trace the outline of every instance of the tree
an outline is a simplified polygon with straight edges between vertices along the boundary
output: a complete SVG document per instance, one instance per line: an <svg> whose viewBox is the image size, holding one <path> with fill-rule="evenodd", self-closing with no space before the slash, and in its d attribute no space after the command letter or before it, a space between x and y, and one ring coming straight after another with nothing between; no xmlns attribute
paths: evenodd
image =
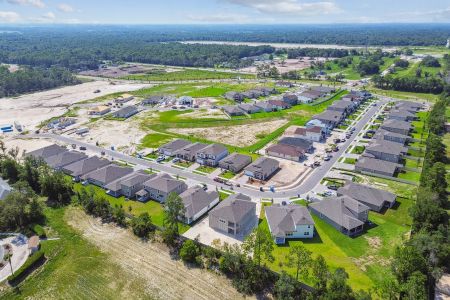
<svg viewBox="0 0 450 300"><path fill-rule="evenodd" d="M433 192L428 188L419 188L417 195L417 199L415 204L410 209L410 214L413 220L412 227L413 234L422 230L431 231L435 230L442 224L447 224L448 220L448 215L445 209L441 208L438 195Z"/></svg>
<svg viewBox="0 0 450 300"><path fill-rule="evenodd" d="M407 246L398 247L396 248L391 266L392 272L396 277L400 285L402 285L406 283L411 273L418 272L426 272L426 263L424 259L416 249L412 246L406 245Z"/></svg>
<svg viewBox="0 0 450 300"><path fill-rule="evenodd" d="M326 291L327 287L327 285L330 274L328 267L325 260L323 256L319 254L315 260L313 260L312 265L312 276L314 283L315 293L317 297L324 295Z"/></svg>
<svg viewBox="0 0 450 300"><path fill-rule="evenodd" d="M263 258L269 262L273 262L274 258L272 254L274 246L272 245L274 244L270 232L266 228L256 227L252 232L252 233L247 236L242 246L245 251L249 254L253 254L253 259L258 266L261 266L261 262Z"/></svg>
<svg viewBox="0 0 450 300"><path fill-rule="evenodd" d="M425 289L427 279L425 275L424 275L420 272L415 272L411 274L410 275L407 281L403 286L403 291L406 296L405 299L414 300L424 300L428 299L427 294L426 287Z"/></svg>
<svg viewBox="0 0 450 300"><path fill-rule="evenodd" d="M55 172L46 167L46 170L41 173L40 180L41 191L42 195L47 196L50 203L58 205L64 205L70 203L73 192L71 182L67 180L62 172Z"/></svg>
<svg viewBox="0 0 450 300"><path fill-rule="evenodd" d="M185 208L181 198L178 194L173 192L168 195L164 208L165 208L164 221L164 226L172 229L177 236L179 233L179 221L183 219L185 215Z"/></svg>
<svg viewBox="0 0 450 300"><path fill-rule="evenodd" d="M9 180L10 183L14 183L18 181L19 180L20 170L21 166L17 163L17 161L12 158L8 157L4 158L1 162L0 168L2 177Z"/></svg>
<svg viewBox="0 0 450 300"><path fill-rule="evenodd" d="M145 213L141 213L138 217L133 217L131 221L131 225L133 232L136 236L145 238L155 229L154 226L151 221L151 218L147 212L143 212Z"/></svg>
<svg viewBox="0 0 450 300"><path fill-rule="evenodd" d="M113 221L122 226L126 226L126 217L125 212L122 206L121 205L119 206L116 205L112 210L112 215Z"/></svg>
<svg viewBox="0 0 450 300"><path fill-rule="evenodd" d="M399 297L400 291L400 287L398 282L396 278L389 272L385 272L387 273L383 275L375 288L376 294L381 298L379 299L393 300L397 300Z"/></svg>
<svg viewBox="0 0 450 300"><path fill-rule="evenodd" d="M185 262L193 263L196 261L197 255L198 257L201 253L200 249L196 243L192 240L188 239L183 244L180 250L180 255L181 259Z"/></svg>
<svg viewBox="0 0 450 300"><path fill-rule="evenodd" d="M8 253L4 255L3 259L9 262L10 269L11 273L11 275L14 275L14 272L12 266L11 259L13 255L11 252L8 252Z"/></svg>
<svg viewBox="0 0 450 300"><path fill-rule="evenodd" d="M348 275L343 268L337 268L335 272L331 276L327 290L323 298L329 300L348 300L355 299L351 287L347 283Z"/></svg>
<svg viewBox="0 0 450 300"><path fill-rule="evenodd" d="M310 251L306 249L303 245L296 245L292 247L291 248L287 257L287 265L290 267L294 267L296 270L296 280L300 279L299 278L299 274L300 274L305 277L309 276L308 275L308 269L312 262L311 253Z"/></svg>
<svg viewBox="0 0 450 300"><path fill-rule="evenodd" d="M445 164L441 162L436 162L426 173L426 178L424 178L423 182L425 186L429 187L430 190L435 192L441 200L441 205L443 208L447 200L447 182L446 178L447 172Z"/></svg>
<svg viewBox="0 0 450 300"><path fill-rule="evenodd" d="M288 300L301 299L299 292L300 293L298 286L298 281L284 271L283 270L278 280L276 281L275 286L275 293L276 299L283 300Z"/></svg>
<svg viewBox="0 0 450 300"><path fill-rule="evenodd" d="M27 182L30 187L37 193L40 193L41 190L40 185L39 179L40 175L39 168L42 164L42 163L31 156L27 156L24 161L23 166L20 173L20 179Z"/></svg>

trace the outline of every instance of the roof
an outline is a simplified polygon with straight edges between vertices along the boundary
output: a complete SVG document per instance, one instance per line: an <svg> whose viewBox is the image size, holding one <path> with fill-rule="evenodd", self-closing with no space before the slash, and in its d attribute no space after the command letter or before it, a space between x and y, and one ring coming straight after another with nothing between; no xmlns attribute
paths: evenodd
<svg viewBox="0 0 450 300"><path fill-rule="evenodd" d="M59 168L87 158L89 157L85 154L80 152L74 151L66 151L61 153L44 159L45 161L50 167L55 168Z"/></svg>
<svg viewBox="0 0 450 300"><path fill-rule="evenodd" d="M144 181L144 186L147 187L155 189L166 193L170 193L177 189L180 186L185 184L183 181L177 180L170 176L170 175L163 173L165 174L159 174L153 178L145 182Z"/></svg>
<svg viewBox="0 0 450 300"><path fill-rule="evenodd" d="M238 224L242 222L244 218L249 212L254 210L256 213L256 203L252 202L250 197L239 193L240 194L233 194L218 204L209 214L225 220Z"/></svg>
<svg viewBox="0 0 450 300"><path fill-rule="evenodd" d="M411 138L407 135L406 135L394 132L389 131L382 129L378 129L374 137L377 139L382 138L384 139L385 136L401 138L406 139Z"/></svg>
<svg viewBox="0 0 450 300"><path fill-rule="evenodd" d="M263 157L259 157L258 159L246 168L246 170L253 172L259 172L266 173L270 172L273 168L278 168L280 163L276 160L271 158Z"/></svg>
<svg viewBox="0 0 450 300"><path fill-rule="evenodd" d="M285 103L284 101L278 100L268 100L269 103L275 106L284 107L289 107L289 104Z"/></svg>
<svg viewBox="0 0 450 300"><path fill-rule="evenodd" d="M277 153L293 157L302 157L305 153L305 151L301 148L290 145L284 144L274 144L266 149L267 152Z"/></svg>
<svg viewBox="0 0 450 300"><path fill-rule="evenodd" d="M134 172L123 177L117 179L111 182L103 187L108 190L116 192L121 190L122 186L123 185L127 187L131 187L132 186L140 183L141 184L155 176L157 176L153 174L151 175L146 173L142 170L136 172Z"/></svg>
<svg viewBox="0 0 450 300"><path fill-rule="evenodd" d="M355 165L357 167L380 172L392 174L393 175L401 165L391 162L373 158L362 156L358 159L358 160Z"/></svg>
<svg viewBox="0 0 450 300"><path fill-rule="evenodd" d="M202 149L199 153L203 153L207 155L213 155L215 156L228 151L226 147L222 145L218 144L211 144L206 147Z"/></svg>
<svg viewBox="0 0 450 300"><path fill-rule="evenodd" d="M259 101L255 103L255 106L265 109L272 109L273 107L274 106L270 103L266 101Z"/></svg>
<svg viewBox="0 0 450 300"><path fill-rule="evenodd" d="M325 110L325 111L319 114L314 116L313 118L321 120L331 121L333 122L337 122L341 120L343 116L343 113L338 111L330 110Z"/></svg>
<svg viewBox="0 0 450 300"><path fill-rule="evenodd" d="M394 203L396 199L396 195L392 193L387 191L374 188L369 186L351 182L352 181L348 181L344 186L339 188L337 192L340 194L348 196L356 200L371 204L378 206L382 206L386 202L390 203Z"/></svg>
<svg viewBox="0 0 450 300"><path fill-rule="evenodd" d="M110 164L108 160L100 158L96 156L93 156L73 163L65 166L64 169L66 172L73 176L80 176L95 170L101 168Z"/></svg>
<svg viewBox="0 0 450 300"><path fill-rule="evenodd" d="M89 179L98 181L104 183L102 184L107 184L115 180L125 176L128 175L133 172L133 169L128 167L123 167L113 164L111 164L104 167L91 172L86 174L82 176L82 179Z"/></svg>
<svg viewBox="0 0 450 300"><path fill-rule="evenodd" d="M245 103L241 103L243 104L238 105L239 108L245 111L260 111L261 109L261 108L254 106L256 105Z"/></svg>
<svg viewBox="0 0 450 300"><path fill-rule="evenodd" d="M7 182L0 177L0 200L4 199L12 190L12 189Z"/></svg>
<svg viewBox="0 0 450 300"><path fill-rule="evenodd" d="M183 139L177 139L163 145L158 149L161 149L171 151L175 151L192 144L188 141Z"/></svg>
<svg viewBox="0 0 450 300"><path fill-rule="evenodd" d="M313 146L313 142L312 141L297 137L285 137L281 139L280 139L278 143L292 146L298 147L302 149L306 152Z"/></svg>
<svg viewBox="0 0 450 300"><path fill-rule="evenodd" d="M412 118L416 115L406 110L394 110L389 112L389 117L402 117L406 118L410 117Z"/></svg>
<svg viewBox="0 0 450 300"><path fill-rule="evenodd" d="M224 164L233 165L239 167L244 167L250 163L251 161L251 157L249 156L237 153L234 153L224 158L219 164Z"/></svg>
<svg viewBox="0 0 450 300"><path fill-rule="evenodd" d="M232 106L225 106L224 105L223 110L229 114L244 114L245 112L241 110L238 106L234 105Z"/></svg>
<svg viewBox="0 0 450 300"><path fill-rule="evenodd" d="M336 101L331 105L326 109L338 108L341 109L346 109L354 106L354 103L352 101L346 100L338 100L340 101Z"/></svg>
<svg viewBox="0 0 450 300"><path fill-rule="evenodd" d="M214 191L208 191L210 192L205 191L200 187L192 187L180 194L180 196L186 209L185 214L185 218L191 218L201 211L206 207L207 207L217 199L219 198L218 192Z"/></svg>
<svg viewBox="0 0 450 300"><path fill-rule="evenodd" d="M411 128L411 123L404 121L397 120L393 119L387 119L389 120L385 120L381 126L383 128L395 128L399 129L410 130Z"/></svg>
<svg viewBox="0 0 450 300"><path fill-rule="evenodd" d="M324 86L314 86L310 88L312 89L311 90L319 91L320 92L324 92L326 93L334 91L335 89L330 87Z"/></svg>
<svg viewBox="0 0 450 300"><path fill-rule="evenodd" d="M127 106L122 108L114 113L115 116L124 115L128 115L128 114L137 112L138 110L137 106L131 105L132 106Z"/></svg>
<svg viewBox="0 0 450 300"><path fill-rule="evenodd" d="M288 233L296 231L296 226L303 225L314 225L314 222L309 212L306 207L298 205L293 204L284 206L280 205L265 206L265 212L266 216L272 235L284 237Z"/></svg>
<svg viewBox="0 0 450 300"><path fill-rule="evenodd" d="M373 151L390 154L396 155L400 155L407 152L408 148L399 143L386 140L382 139L376 139L370 144L366 147L366 151Z"/></svg>
<svg viewBox="0 0 450 300"><path fill-rule="evenodd" d="M68 151L66 148L55 144L52 144L52 145L42 148L36 150L28 153L27 152L25 156L31 156L36 158L40 158L44 159L49 157L52 156Z"/></svg>
<svg viewBox="0 0 450 300"><path fill-rule="evenodd" d="M310 204L310 207L322 214L332 221L341 226L349 230L353 229L364 224L364 222L358 219L356 214L364 212L369 210L369 207L363 204L358 201L347 196L340 196L338 197L331 197L325 198L321 201Z"/></svg>
<svg viewBox="0 0 450 300"><path fill-rule="evenodd" d="M176 151L175 154L186 154L190 153L194 154L196 153L207 146L207 144L200 143L196 142L198 143L190 144Z"/></svg>
<svg viewBox="0 0 450 300"><path fill-rule="evenodd" d="M90 111L97 112L99 112L110 109L108 106L101 105L90 109Z"/></svg>

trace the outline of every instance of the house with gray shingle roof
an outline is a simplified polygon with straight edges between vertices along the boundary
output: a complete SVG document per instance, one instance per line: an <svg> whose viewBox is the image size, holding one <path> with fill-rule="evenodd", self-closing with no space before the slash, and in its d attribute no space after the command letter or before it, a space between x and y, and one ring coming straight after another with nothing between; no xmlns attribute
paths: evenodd
<svg viewBox="0 0 450 300"><path fill-rule="evenodd" d="M89 157L85 154L80 152L74 151L66 151L59 154L44 158L44 161L52 168L56 170L60 170L64 167L75 162L83 160Z"/></svg>
<svg viewBox="0 0 450 300"><path fill-rule="evenodd" d="M351 181L347 181L345 185L337 190L338 196L345 195L350 197L368 206L371 210L379 212L385 207L390 208L395 204L396 200L396 195L392 193L387 191L374 188L369 186L356 183Z"/></svg>
<svg viewBox="0 0 450 300"><path fill-rule="evenodd" d="M93 171L81 176L81 179L87 182L103 188L110 183L118 179L126 176L132 173L134 169L127 167L123 167L113 164L111 164L101 168Z"/></svg>
<svg viewBox="0 0 450 300"><path fill-rule="evenodd" d="M204 148L208 146L207 144L197 142L197 143L190 144L174 152L175 156L181 159L189 161L195 161L197 153Z"/></svg>
<svg viewBox="0 0 450 300"><path fill-rule="evenodd" d="M289 145L297 148L301 150L305 153L312 153L314 149L313 144L314 143L310 140L296 137L285 137L281 139L280 139L278 143L279 144Z"/></svg>
<svg viewBox="0 0 450 300"><path fill-rule="evenodd" d="M244 103L241 104L237 106L243 111L248 114L251 114L256 113L262 111L262 109L261 108L256 106L252 104Z"/></svg>
<svg viewBox="0 0 450 300"><path fill-rule="evenodd" d="M410 112L406 110L391 110L387 116L388 119L392 119L402 121L412 121L416 119L416 118L415 114Z"/></svg>
<svg viewBox="0 0 450 300"><path fill-rule="evenodd" d="M399 101L394 104L394 108L400 110L404 111L408 111L412 113L415 113L423 107L423 105L419 103L410 101Z"/></svg>
<svg viewBox="0 0 450 300"><path fill-rule="evenodd" d="M164 155L169 156L174 156L176 151L185 147L192 144L192 143L186 140L182 139L176 139L164 145L162 145L159 149L158 147L158 152Z"/></svg>
<svg viewBox="0 0 450 300"><path fill-rule="evenodd" d="M221 202L209 213L209 226L215 230L235 236L243 237L257 224L256 203L252 202L250 197L242 194L233 194Z"/></svg>
<svg viewBox="0 0 450 300"><path fill-rule="evenodd" d="M260 157L254 162L248 166L244 169L246 175L252 178L254 178L260 180L266 180L272 176L279 168L279 163L277 160L265 157Z"/></svg>
<svg viewBox="0 0 450 300"><path fill-rule="evenodd" d="M68 151L66 148L55 144L50 145L25 154L26 157L30 156L35 158L38 159L40 158L45 159L52 156Z"/></svg>
<svg viewBox="0 0 450 300"><path fill-rule="evenodd" d="M139 111L137 106L133 105L129 106L124 107L117 111L112 114L115 118L122 118L126 119L138 113Z"/></svg>
<svg viewBox="0 0 450 300"><path fill-rule="evenodd" d="M385 140L375 140L365 148L365 156L367 156L395 163L399 163L403 156L405 156L408 150L408 148L399 143L389 141Z"/></svg>
<svg viewBox="0 0 450 300"><path fill-rule="evenodd" d="M276 110L276 107L267 101L257 101L254 105L262 110L266 112L271 112Z"/></svg>
<svg viewBox="0 0 450 300"><path fill-rule="evenodd" d="M0 200L3 200L12 190L12 189L8 183L0 177Z"/></svg>
<svg viewBox="0 0 450 300"><path fill-rule="evenodd" d="M355 164L355 170L359 172L366 173L370 173L393 177L402 165L395 163L374 158L369 157L361 156Z"/></svg>
<svg viewBox="0 0 450 300"><path fill-rule="evenodd" d="M146 201L150 198L157 201L161 203L165 202L169 194L173 193L180 194L187 189L187 185L182 181L178 180L167 174L158 174L158 175L147 181L143 183L143 188L147 193L143 197L141 196L137 197L138 201Z"/></svg>
<svg viewBox="0 0 450 300"><path fill-rule="evenodd" d="M275 144L266 148L265 152L269 156L281 158L298 162L305 158L305 151L301 148L286 144Z"/></svg>
<svg viewBox="0 0 450 300"><path fill-rule="evenodd" d="M288 205L274 205L265 207L265 213L269 228L270 231L274 239L276 244L285 244L286 239L307 238L312 238L314 234L314 222L307 208L303 206L292 204Z"/></svg>
<svg viewBox="0 0 450 300"><path fill-rule="evenodd" d="M218 192L214 191L206 191L200 187L196 186L188 189L180 194L180 199L181 198L185 208L184 223L190 224L198 219L206 213L218 203L219 203L219 196Z"/></svg>
<svg viewBox="0 0 450 300"><path fill-rule="evenodd" d="M80 177L88 173L106 166L110 164L108 160L100 158L95 156L84 159L65 166L61 169L64 173L73 177L75 181L79 181Z"/></svg>
<svg viewBox="0 0 450 300"><path fill-rule="evenodd" d="M374 136L375 139L380 140L384 140L392 142L400 143L402 145L411 140L410 136L388 131L383 129L379 129Z"/></svg>
<svg viewBox="0 0 450 300"><path fill-rule="evenodd" d="M143 183L155 177L157 174L147 174L144 170L140 170L118 179L110 183L104 187L109 195L116 197L120 197L122 195L129 199L133 199L138 191L143 190Z"/></svg>
<svg viewBox="0 0 450 300"><path fill-rule="evenodd" d="M240 116L245 114L246 113L237 106L238 105L233 105L229 106L223 106L222 108L224 112L230 116Z"/></svg>
<svg viewBox="0 0 450 300"><path fill-rule="evenodd" d="M228 154L228 150L225 146L218 144L211 144L197 152L196 157L196 162L202 165L205 165L215 167L218 165L219 161L226 157Z"/></svg>
<svg viewBox="0 0 450 300"><path fill-rule="evenodd" d="M252 158L249 156L241 154L235 153L233 153L225 158L219 162L219 167L223 169L228 170L236 174L240 172L247 166L252 162Z"/></svg>
<svg viewBox="0 0 450 300"><path fill-rule="evenodd" d="M329 110L341 112L347 115L354 111L356 107L355 103L351 101L347 100L338 100L340 101L335 101L334 103L329 106L328 106L327 110Z"/></svg>
<svg viewBox="0 0 450 300"><path fill-rule="evenodd" d="M385 130L405 135L409 135L410 131L411 131L412 127L411 123L405 121L401 121L392 119L389 119L384 121L382 125L379 127Z"/></svg>
<svg viewBox="0 0 450 300"><path fill-rule="evenodd" d="M337 197L328 197L319 202L316 202L309 205L310 211L343 233L350 236L354 236L362 233L364 226L368 219L368 213L370 208L364 204L359 202L356 200L347 196L341 196Z"/></svg>
<svg viewBox="0 0 450 300"><path fill-rule="evenodd" d="M335 127L340 123L341 123L345 116L343 112L330 110L325 110L325 111L317 115L313 116L313 119L315 119L320 121L327 126L327 130L331 130Z"/></svg>

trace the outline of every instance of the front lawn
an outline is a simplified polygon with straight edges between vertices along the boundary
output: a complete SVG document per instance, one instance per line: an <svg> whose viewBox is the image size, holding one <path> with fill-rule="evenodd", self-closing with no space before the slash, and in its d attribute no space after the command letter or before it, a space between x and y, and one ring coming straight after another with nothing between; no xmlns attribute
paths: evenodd
<svg viewBox="0 0 450 300"><path fill-rule="evenodd" d="M174 164L177 166L181 166L179 167L187 168L194 164L193 162L187 161L179 161Z"/></svg>
<svg viewBox="0 0 450 300"><path fill-rule="evenodd" d="M215 167L205 166L201 166L197 168L196 171L209 174L215 171L216 169Z"/></svg>
<svg viewBox="0 0 450 300"><path fill-rule="evenodd" d="M227 179L231 179L235 177L236 175L236 174L228 170L224 171L224 172L220 174L220 177Z"/></svg>
<svg viewBox="0 0 450 300"><path fill-rule="evenodd" d="M357 161L357 159L353 158L345 158L344 163L348 164L352 164L353 166Z"/></svg>
<svg viewBox="0 0 450 300"><path fill-rule="evenodd" d="M362 154L365 150L365 146L356 146L352 149L351 153L354 154Z"/></svg>

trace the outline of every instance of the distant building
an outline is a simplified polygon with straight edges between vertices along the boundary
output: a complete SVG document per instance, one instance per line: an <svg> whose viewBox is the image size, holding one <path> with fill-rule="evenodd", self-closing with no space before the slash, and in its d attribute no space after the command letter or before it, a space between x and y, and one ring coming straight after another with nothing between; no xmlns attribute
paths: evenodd
<svg viewBox="0 0 450 300"><path fill-rule="evenodd" d="M89 109L88 112L89 115L104 115L110 112L111 110L111 108L107 106L96 106L96 107Z"/></svg>
<svg viewBox="0 0 450 300"><path fill-rule="evenodd" d="M137 107L138 106L132 105L130 106L128 106L124 107L117 111L113 113L113 116L116 118L121 118L126 119L138 113L139 111Z"/></svg>

